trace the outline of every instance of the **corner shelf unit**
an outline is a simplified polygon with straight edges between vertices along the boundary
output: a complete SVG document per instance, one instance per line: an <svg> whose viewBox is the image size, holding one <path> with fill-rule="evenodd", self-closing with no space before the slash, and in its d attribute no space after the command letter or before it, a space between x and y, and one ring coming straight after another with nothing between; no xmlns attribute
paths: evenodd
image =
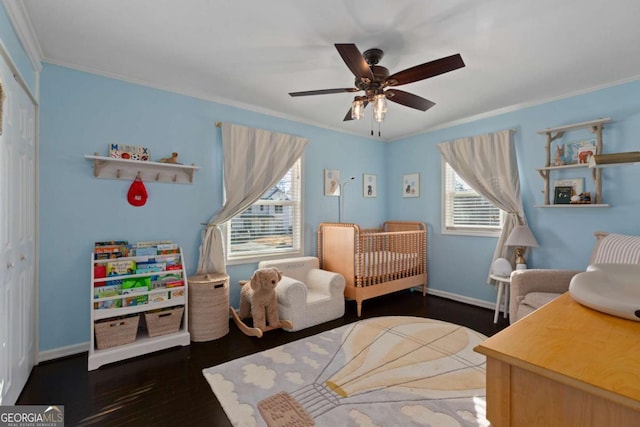
<svg viewBox="0 0 640 427"><path fill-rule="evenodd" d="M190 335L188 327L188 290L186 273L184 269L185 264L181 249L179 254L182 269L165 271L113 276L102 278L95 278L93 265L98 264L105 264L110 261L123 261L132 260L138 262L146 261L152 258L157 260L170 255L149 255L96 260L94 252L91 255L91 267L90 315L91 321L90 342L88 358L88 371L94 370L105 364L114 362L177 346L186 346L190 344ZM107 319L114 319L135 314L142 316L144 312L178 306L184 307L183 315L179 329L175 332L152 337L148 336L148 332L139 327L134 342L102 349L97 348L94 328L95 322ZM94 287L105 282L130 278L138 278L162 275L163 274L179 274L184 285L168 288L160 288L145 292L137 292L133 294L123 294L100 298L94 298ZM167 299L163 301L125 307L98 309L94 307L94 303L148 295L149 301L152 295L160 293L169 293L182 291L182 296Z"/></svg>
<svg viewBox="0 0 640 427"><path fill-rule="evenodd" d="M602 130L605 123L611 122L611 118L602 118L600 119L541 130L536 133L546 135L546 159L545 166L540 168L536 169L544 181L544 205L534 205L534 207L547 208L593 208L610 207L609 204L602 203L602 183L601 170L598 168L592 168L592 177L594 184L594 196L593 203L589 204L550 204L550 177L551 173L563 170L579 169L590 168L586 163L555 166L551 164L551 146L553 141L563 136L565 132L583 129L588 129L596 135L596 154L602 154L603 141L602 136Z"/></svg>
<svg viewBox="0 0 640 427"><path fill-rule="evenodd" d="M127 180L131 181L138 177L147 182L155 182L189 184L193 183L194 172L201 168L194 165L187 165L167 163L121 159L101 156L97 155L85 155L85 158L93 161L94 176L97 178Z"/></svg>

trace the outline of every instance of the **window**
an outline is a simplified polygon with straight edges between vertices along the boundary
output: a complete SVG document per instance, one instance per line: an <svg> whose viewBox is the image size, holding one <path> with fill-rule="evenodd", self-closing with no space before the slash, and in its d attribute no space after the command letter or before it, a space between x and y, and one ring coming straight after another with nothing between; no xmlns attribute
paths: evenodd
<svg viewBox="0 0 640 427"><path fill-rule="evenodd" d="M226 224L226 244L227 260L230 264L260 260L270 257L302 255L302 185L301 181L302 171L302 161L300 158L280 181L266 192L255 203Z"/></svg>
<svg viewBox="0 0 640 427"><path fill-rule="evenodd" d="M448 234L491 236L499 236L504 220L503 212L492 203L477 193L463 181L444 160L442 166L443 175L442 180L442 204L443 208L442 221L442 234Z"/></svg>

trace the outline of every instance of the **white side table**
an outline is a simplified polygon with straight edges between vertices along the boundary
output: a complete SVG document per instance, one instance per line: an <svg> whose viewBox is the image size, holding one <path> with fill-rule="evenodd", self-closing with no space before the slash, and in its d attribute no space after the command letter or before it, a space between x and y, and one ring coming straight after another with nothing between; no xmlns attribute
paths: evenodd
<svg viewBox="0 0 640 427"><path fill-rule="evenodd" d="M509 286L511 282L510 276L499 276L492 274L488 276L498 282L498 289L496 303L494 318L494 324L497 323L500 310L500 306L503 298L503 292L504 294L504 317L507 318L507 314L509 309ZM507 285L505 290L505 284Z"/></svg>

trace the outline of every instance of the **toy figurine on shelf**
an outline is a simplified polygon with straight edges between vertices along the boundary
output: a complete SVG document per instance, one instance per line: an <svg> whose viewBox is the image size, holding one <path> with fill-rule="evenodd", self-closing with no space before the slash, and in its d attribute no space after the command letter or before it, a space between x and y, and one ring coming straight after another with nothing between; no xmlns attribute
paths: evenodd
<svg viewBox="0 0 640 427"><path fill-rule="evenodd" d="M565 165L564 157L565 155L565 148L564 144L558 144L556 147L556 151L554 161L554 166L560 166Z"/></svg>
<svg viewBox="0 0 640 427"><path fill-rule="evenodd" d="M584 192L577 195L572 196L571 199L570 204L591 204L591 197L590 192Z"/></svg>
<svg viewBox="0 0 640 427"><path fill-rule="evenodd" d="M178 164L177 158L178 160L178 154L177 152L173 152L170 157L163 158L158 161L161 163L165 163Z"/></svg>

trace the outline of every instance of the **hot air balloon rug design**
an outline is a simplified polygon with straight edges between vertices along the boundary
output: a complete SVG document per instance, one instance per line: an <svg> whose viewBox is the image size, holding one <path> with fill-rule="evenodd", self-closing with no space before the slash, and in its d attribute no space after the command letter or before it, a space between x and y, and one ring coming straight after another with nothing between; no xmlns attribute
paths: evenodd
<svg viewBox="0 0 640 427"><path fill-rule="evenodd" d="M389 316L367 319L278 347L203 370L204 375L233 425L240 426L378 426L489 426L485 416L485 357L472 349L486 339L484 335L459 325L418 317Z"/></svg>

